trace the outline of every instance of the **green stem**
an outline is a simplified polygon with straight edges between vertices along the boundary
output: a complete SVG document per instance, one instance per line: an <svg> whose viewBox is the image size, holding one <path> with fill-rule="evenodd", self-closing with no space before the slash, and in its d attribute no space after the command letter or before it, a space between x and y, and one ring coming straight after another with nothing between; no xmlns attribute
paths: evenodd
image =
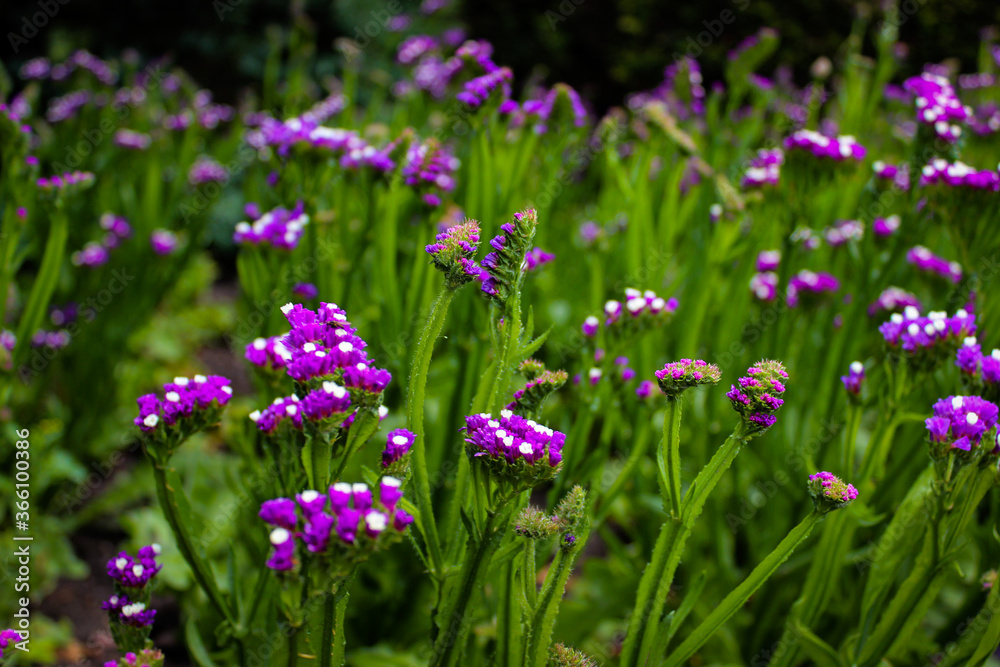
<svg viewBox="0 0 1000 667"><path fill-rule="evenodd" d="M191 569L196 581L205 592L218 614L226 619L231 625L235 626L230 610L217 586L209 566L199 552L185 522L181 519L180 512L174 492L167 479L167 469L155 462L153 468L158 499L165 516L173 532L182 555Z"/></svg>
<svg viewBox="0 0 1000 667"><path fill-rule="evenodd" d="M482 587L488 573L490 561L505 532L509 517L498 510L489 512L479 542L473 545L474 539L471 535L469 555L463 564L454 598L447 607L445 618L445 628L435 642L433 654L429 663L430 667L454 667L458 664L471 624L469 609L472 598Z"/></svg>
<svg viewBox="0 0 1000 667"><path fill-rule="evenodd" d="M667 659L664 665L668 667L679 667L699 650L725 622L735 614L791 554L800 543L805 540L818 522L822 520L823 514L814 510L799 525L792 529L776 548L749 574L747 578L724 599Z"/></svg>
<svg viewBox="0 0 1000 667"><path fill-rule="evenodd" d="M334 636L334 624L336 609L336 604L334 594L328 594L324 601L323 622L320 642L318 648L320 655L320 667L331 667L333 647L340 643Z"/></svg>
<svg viewBox="0 0 1000 667"><path fill-rule="evenodd" d="M675 520L681 518L681 465L679 449L680 428L683 404L681 395L676 396L668 396L666 402L666 410L663 423L663 439L657 453L657 460L659 468L664 505L664 509Z"/></svg>
<svg viewBox="0 0 1000 667"><path fill-rule="evenodd" d="M708 496L731 465L743 444L749 439L744 433L742 421L736 428L690 486L681 504L680 519L671 519L664 523L651 560L642 577L632 618L623 648L621 667L635 667L645 664L645 658L653 649L660 622L678 565L691 532Z"/></svg>
<svg viewBox="0 0 1000 667"><path fill-rule="evenodd" d="M435 341L442 331L449 306L456 290L443 286L432 306L429 316L419 340L412 367L407 396L407 426L416 436L411 452L411 467L417 490L417 504L420 510L422 525L432 568L432 574L437 580L441 576L443 561L436 523L433 513L433 505L426 459L424 429L424 400L427 378Z"/></svg>
<svg viewBox="0 0 1000 667"><path fill-rule="evenodd" d="M287 655L287 667L294 667L297 665L298 657L298 638L301 626L292 626L291 633L288 638Z"/></svg>

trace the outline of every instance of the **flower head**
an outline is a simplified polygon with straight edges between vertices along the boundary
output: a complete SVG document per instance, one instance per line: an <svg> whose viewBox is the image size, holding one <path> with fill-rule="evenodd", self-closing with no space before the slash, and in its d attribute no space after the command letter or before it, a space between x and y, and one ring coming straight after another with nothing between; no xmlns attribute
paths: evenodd
<svg viewBox="0 0 1000 667"><path fill-rule="evenodd" d="M437 235L434 243L426 246L425 250L430 256L435 267L445 273L447 285L455 289L479 277L481 271L473 259L479 245L480 231L478 223L472 219L463 223L455 225Z"/></svg>
<svg viewBox="0 0 1000 667"><path fill-rule="evenodd" d="M513 399L505 408L523 416L533 416L539 413L544 402L549 396L565 384L568 378L567 372L563 370L552 371L544 370L526 383L525 387L514 392Z"/></svg>
<svg viewBox="0 0 1000 667"><path fill-rule="evenodd" d="M950 396L935 403L933 407L933 416L925 420L933 458L939 459L945 457L950 453L955 453L960 456L969 455L979 446L987 433L992 433L997 424L998 416L998 406L977 396ZM996 443L991 436L988 443L991 450Z"/></svg>
<svg viewBox="0 0 1000 667"><path fill-rule="evenodd" d="M492 415L483 413L466 417L466 450L473 464L482 465L498 478L510 482L516 487L530 486L539 481L552 478L561 466L565 434L513 413L509 410L502 410L499 419L494 419Z"/></svg>
<svg viewBox="0 0 1000 667"><path fill-rule="evenodd" d="M855 361L850 364L848 374L840 378L847 392L852 396L857 397L860 393L862 383L865 377L865 372L864 365L859 361Z"/></svg>
<svg viewBox="0 0 1000 667"><path fill-rule="evenodd" d="M162 256L170 255L179 247L179 240L176 234L168 230L162 229L154 229L150 234L150 244L155 254Z"/></svg>
<svg viewBox="0 0 1000 667"><path fill-rule="evenodd" d="M657 379L661 391L669 397L675 398L691 387L708 384L717 384L721 378L721 372L717 366L701 360L681 359L681 360L667 363L664 367L654 373Z"/></svg>
<svg viewBox="0 0 1000 667"><path fill-rule="evenodd" d="M504 304L514 291L520 288L520 283L526 256L531 248L538 221L534 208L513 214L513 220L501 226L502 233L490 241L491 251L481 261L483 271L480 276L482 283L481 290L499 305Z"/></svg>
<svg viewBox="0 0 1000 667"><path fill-rule="evenodd" d="M417 436L403 427L389 432L387 436L386 445L382 453L382 467L395 476L405 471L407 458Z"/></svg>
<svg viewBox="0 0 1000 667"><path fill-rule="evenodd" d="M954 316L949 317L945 312L931 312L922 317L916 307L907 306L902 314L895 313L878 328L890 351L901 352L909 363L919 370L927 370L937 366L945 357L950 357L967 338L973 336L976 331L975 315L959 309Z"/></svg>
<svg viewBox="0 0 1000 667"><path fill-rule="evenodd" d="M268 246L287 251L294 249L304 233L305 228L309 221L309 216L304 213L304 204L300 201L294 209L289 210L280 207L263 214L253 222L240 222L236 227L233 239L237 245Z"/></svg>
<svg viewBox="0 0 1000 667"><path fill-rule="evenodd" d="M21 642L23 639L22 635L13 629L6 629L0 632L0 658L4 658L4 650L11 648L15 644Z"/></svg>
<svg viewBox="0 0 1000 667"><path fill-rule="evenodd" d="M781 362L764 360L750 367L746 376L739 378L737 384L731 385L730 391L726 394L735 410L741 415L744 426L750 434L762 433L776 422L775 414L785 401L779 397L785 392L785 382L788 377Z"/></svg>
<svg viewBox="0 0 1000 667"><path fill-rule="evenodd" d="M817 510L826 513L842 508L857 498L858 492L854 486L843 481L831 473L823 471L809 476L809 492L812 497Z"/></svg>
<svg viewBox="0 0 1000 667"><path fill-rule="evenodd" d="M177 377L171 382L164 385L162 401L156 394L146 394L138 398L139 413L133 423L156 442L166 443L168 454L189 436L217 422L223 409L233 394L229 379L219 376L196 375L192 378Z"/></svg>

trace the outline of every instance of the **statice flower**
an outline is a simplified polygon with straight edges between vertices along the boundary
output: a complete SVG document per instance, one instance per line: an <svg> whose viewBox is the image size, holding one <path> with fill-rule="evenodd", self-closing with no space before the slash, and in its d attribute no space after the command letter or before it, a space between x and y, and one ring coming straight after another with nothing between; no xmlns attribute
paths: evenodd
<svg viewBox="0 0 1000 667"><path fill-rule="evenodd" d="M904 89L913 94L916 107L916 115L918 122L933 129L935 136L953 144L962 134L961 123L965 122L971 114L971 110L961 104L953 88L947 78L926 72L921 75L909 78L903 84Z"/></svg>
<svg viewBox="0 0 1000 667"><path fill-rule="evenodd" d="M551 645L549 649L548 664L552 667L599 667L599 663L595 660L581 651L557 642Z"/></svg>
<svg viewBox="0 0 1000 667"><path fill-rule="evenodd" d="M661 391L670 398L675 398L681 395L687 389L701 385L717 384L721 378L721 372L717 366L698 359L683 359L667 363L664 367L654 373Z"/></svg>
<svg viewBox="0 0 1000 667"><path fill-rule="evenodd" d="M178 377L163 386L164 395L162 400L155 394L146 394L138 398L139 414L134 420L135 425L156 442L164 442L168 447L168 452L192 434L217 422L222 410L233 394L229 379L219 376L196 375L192 378Z"/></svg>
<svg viewBox="0 0 1000 667"><path fill-rule="evenodd" d="M553 262L555 259L555 255L543 250L538 247L534 247L526 254L525 258L524 271L527 272L535 271L546 264Z"/></svg>
<svg viewBox="0 0 1000 667"><path fill-rule="evenodd" d="M995 434L992 430L996 427L998 416L998 409L996 405L977 396L950 396L935 403L933 407L933 416L925 420L931 447L931 456L936 459L944 458L950 453L969 453L983 441L986 434L991 434L986 446L995 451Z"/></svg>
<svg viewBox="0 0 1000 667"><path fill-rule="evenodd" d="M76 266L80 266L88 268L97 268L107 263L110 259L110 252L105 246L98 242L93 241L86 244L81 250L74 252L71 256L71 262Z"/></svg>
<svg viewBox="0 0 1000 667"><path fill-rule="evenodd" d="M516 489L526 488L554 476L561 465L565 434L523 417L505 409L501 411L499 419L494 419L492 415L483 413L466 417L466 451L474 465L481 465L496 479L510 483Z"/></svg>
<svg viewBox="0 0 1000 667"><path fill-rule="evenodd" d="M901 312L907 307L914 307L917 311L922 310L922 305L918 299L912 294L898 287L892 286L883 291L875 302L870 305L867 312L870 317L886 312Z"/></svg>
<svg viewBox="0 0 1000 667"><path fill-rule="evenodd" d="M866 154L866 149L858 143L854 137L845 135L835 138L828 137L815 131L802 129L796 132L789 137L785 139L784 146L787 151L806 151L819 158L831 159L835 161L854 160L859 161L863 160Z"/></svg>
<svg viewBox="0 0 1000 667"><path fill-rule="evenodd" d="M208 183L226 183L229 179L229 172L223 165L214 159L208 156L201 156L195 162L188 171L188 181L191 185L196 186Z"/></svg>
<svg viewBox="0 0 1000 667"><path fill-rule="evenodd" d="M839 247L850 241L855 241L860 240L863 236L864 228L861 222L856 220L837 220L834 225L824 230L824 236L828 245L832 247Z"/></svg>
<svg viewBox="0 0 1000 667"><path fill-rule="evenodd" d="M26 80L39 79L44 79L48 77L51 71L51 63L49 59L44 57L37 57L25 62L19 71L21 78Z"/></svg>
<svg viewBox="0 0 1000 667"><path fill-rule="evenodd" d="M12 629L6 629L0 632L0 658L4 658L4 650L12 649L12 647L24 639L20 633ZM12 654L9 652L8 657Z"/></svg>
<svg viewBox="0 0 1000 667"><path fill-rule="evenodd" d="M785 401L779 397L785 392L785 382L788 377L782 364L777 361L764 360L748 368L746 376L739 378L737 384L733 384L726 395L733 407L741 416L743 425L748 434L762 433L776 422L775 414Z"/></svg>
<svg viewBox="0 0 1000 667"><path fill-rule="evenodd" d="M646 400L658 393L663 393L659 391L657 383L650 380L643 380L635 390L636 396L641 400Z"/></svg>
<svg viewBox="0 0 1000 667"><path fill-rule="evenodd" d="M837 291L840 286L839 280L831 274L822 272L816 273L808 270L804 270L790 277L786 295L786 301L789 307L797 307L802 296L807 295L811 297L815 297Z"/></svg>
<svg viewBox="0 0 1000 667"><path fill-rule="evenodd" d="M872 227L874 234L879 237L886 237L890 236L898 230L901 221L899 215L891 215L887 217L878 217L873 220Z"/></svg>
<svg viewBox="0 0 1000 667"><path fill-rule="evenodd" d="M550 124L554 123L558 126L571 125L578 128L586 125L588 118L587 112L579 93L567 84L559 83L554 86L540 99L530 99L525 101L521 109L522 115L527 118L537 118L538 121L534 127L534 131L539 134L547 133Z"/></svg>
<svg viewBox="0 0 1000 667"><path fill-rule="evenodd" d="M152 142L150 135L126 129L120 129L114 134L113 142L120 147L138 151L143 151L149 148Z"/></svg>
<svg viewBox="0 0 1000 667"><path fill-rule="evenodd" d="M397 49L397 61L402 64L410 64L415 62L428 53L438 48L438 41L433 37L426 35L414 35L404 40Z"/></svg>
<svg viewBox="0 0 1000 667"><path fill-rule="evenodd" d="M151 582L162 567L156 560L162 550L157 543L139 548L135 558L123 551L109 561L106 568L107 575L114 581L114 594L106 601L102 603L102 608L108 612L112 634L116 643L123 651L141 650L146 644L150 629L155 619L156 611L148 607L152 587Z"/></svg>
<svg viewBox="0 0 1000 667"><path fill-rule="evenodd" d="M161 651L155 648L145 649L145 648L137 652L128 652L118 661L108 661L104 663L104 667L163 667L164 661L164 657Z"/></svg>
<svg viewBox="0 0 1000 667"><path fill-rule="evenodd" d="M540 413L542 405L547 398L565 384L568 378L566 371L560 370L553 371L545 370L530 378L524 387L514 392L512 401L507 405L506 409L523 416L532 416Z"/></svg>
<svg viewBox="0 0 1000 667"><path fill-rule="evenodd" d="M331 577L339 578L348 575L356 564L366 559L371 552L386 547L398 538L414 519L398 505L403 496L400 479L384 475L375 494L366 484L336 483L325 493L307 489L296 496L296 502L282 498L264 502L259 516L273 527L268 537L274 550L266 566L278 572L289 572L296 569L304 558L315 559Z"/></svg>
<svg viewBox="0 0 1000 667"><path fill-rule="evenodd" d="M514 77L512 71L506 67L499 67L483 75L470 80L463 84L463 90L456 95L457 100L473 108L478 108L487 102L495 91L500 90L501 101L510 97L510 83Z"/></svg>
<svg viewBox="0 0 1000 667"><path fill-rule="evenodd" d="M62 122L70 119L76 116L80 109L90 102L92 98L90 92L85 90L77 90L60 97L51 99L46 115L46 119L53 124Z"/></svg>
<svg viewBox="0 0 1000 667"><path fill-rule="evenodd" d="M306 395L301 404L303 416L312 422L319 423L321 427L327 429L340 426L352 411L350 396L347 389L332 381L324 381L319 388L314 389Z"/></svg>
<svg viewBox="0 0 1000 667"><path fill-rule="evenodd" d="M1000 172L993 170L978 170L960 161L949 163L945 159L938 158L922 168L919 184L923 186L942 185L954 188L960 188L990 192L1000 192Z"/></svg>
<svg viewBox="0 0 1000 667"><path fill-rule="evenodd" d="M865 372L864 365L859 361L855 361L850 364L848 374L840 378L847 392L851 395L856 397L860 395L862 383L865 377Z"/></svg>
<svg viewBox="0 0 1000 667"><path fill-rule="evenodd" d="M292 289L292 294L297 297L303 300L308 300L315 299L318 295L318 289L315 284L306 282L295 283Z"/></svg>
<svg viewBox="0 0 1000 667"><path fill-rule="evenodd" d="M907 262L924 272L936 274L949 280L953 283L957 283L961 280L963 272L961 265L956 262L951 262L935 254L925 247L921 246L916 246L909 250L906 257Z"/></svg>
<svg viewBox="0 0 1000 667"><path fill-rule="evenodd" d="M907 359L919 369L931 368L945 357L950 357L967 338L974 335L976 330L975 315L968 313L963 309L958 310L954 316L950 317L945 312L931 312L922 317L916 307L909 306L904 309L904 313L895 313L879 329L890 350L905 353Z"/></svg>
<svg viewBox="0 0 1000 667"><path fill-rule="evenodd" d="M416 440L416 435L406 429L400 428L388 432L386 445L382 453L382 465L390 474L395 475L406 472L407 456Z"/></svg>
<svg viewBox="0 0 1000 667"><path fill-rule="evenodd" d="M906 162L899 166L879 161L873 162L873 171L877 182L886 182L900 190L907 191L910 189L909 166Z"/></svg>
<svg viewBox="0 0 1000 667"><path fill-rule="evenodd" d="M677 298L664 299L651 290L640 291L634 288L625 288L625 301L611 300L606 302L603 311L603 321L591 315L583 323L583 333L589 337L594 337L603 325L606 334L624 340L639 332L666 322L679 307Z"/></svg>
<svg viewBox="0 0 1000 667"><path fill-rule="evenodd" d="M301 430L303 426L303 417L301 399L295 394L287 397L279 397L263 410L255 410L249 414L250 420L255 423L258 429L265 434L274 435L283 424L297 430Z"/></svg>
<svg viewBox="0 0 1000 667"><path fill-rule="evenodd" d="M767 303L774 301L776 299L778 291L778 275L772 271L755 273L751 278L749 284L750 289L755 299Z"/></svg>
<svg viewBox="0 0 1000 667"><path fill-rule="evenodd" d="M123 240L131 237L132 233L132 229L127 219L121 216L106 211L101 217L99 221L100 227L109 233L104 244L110 247L116 247ZM114 236L114 239L109 238Z"/></svg>
<svg viewBox="0 0 1000 667"><path fill-rule="evenodd" d="M780 250L766 250L758 253L756 260L756 270L760 272L776 271L780 265L781 255Z"/></svg>
<svg viewBox="0 0 1000 667"><path fill-rule="evenodd" d="M44 177L37 179L36 184L39 189L45 194L52 196L60 194L70 194L90 187L95 181L95 177L93 173L89 172L78 171L75 171L49 177Z"/></svg>
<svg viewBox="0 0 1000 667"><path fill-rule="evenodd" d="M161 256L166 256L171 254L176 250L179 245L178 237L173 232L163 229L154 229L150 234L150 243L154 253Z"/></svg>
<svg viewBox="0 0 1000 667"><path fill-rule="evenodd" d="M858 497L858 491L853 485L846 483L831 473L823 471L809 476L809 492L813 499L816 509L821 512L826 513L845 507Z"/></svg>
<svg viewBox="0 0 1000 667"><path fill-rule="evenodd" d="M265 213L252 223L244 222L237 224L233 239L236 244L241 245L268 246L289 251L295 248L304 233L305 226L309 223L309 216L304 213L304 203L299 201L295 208L290 210L279 207Z"/></svg>
<svg viewBox="0 0 1000 667"><path fill-rule="evenodd" d="M479 277L481 270L473 259L480 241L480 229L477 221L469 220L464 223L455 225L437 235L434 243L428 245L424 248L430 256L435 267L445 273L448 286L455 289Z"/></svg>
<svg viewBox="0 0 1000 667"><path fill-rule="evenodd" d="M439 192L451 192L455 186L454 175L460 165L459 159L453 156L449 148L432 138L421 142L412 142L407 151L401 169L401 174L406 184L423 192L422 197L426 204L437 207L441 202Z"/></svg>
<svg viewBox="0 0 1000 667"><path fill-rule="evenodd" d="M71 337L68 331L64 330L49 331L40 329L33 334L31 340L31 346L38 348L44 348L52 350L58 350L67 347L71 341Z"/></svg>
<svg viewBox="0 0 1000 667"><path fill-rule="evenodd" d="M532 246L531 242L534 237L538 221L534 208L514 214L512 222L505 223L501 227L502 233L491 240L490 245L492 249L481 262L484 271L481 275L481 290L502 307L511 295L519 286L526 255Z"/></svg>
<svg viewBox="0 0 1000 667"><path fill-rule="evenodd" d="M971 376L977 375L980 369L982 356L981 348L975 336L969 336L964 339L962 345L958 348L956 356L956 364L964 374Z"/></svg>
<svg viewBox="0 0 1000 667"><path fill-rule="evenodd" d="M769 185L777 185L780 177L780 168L784 161L784 151L779 148L773 149L760 149L755 157L751 159L748 167L744 173L741 183L743 188L754 188Z"/></svg>

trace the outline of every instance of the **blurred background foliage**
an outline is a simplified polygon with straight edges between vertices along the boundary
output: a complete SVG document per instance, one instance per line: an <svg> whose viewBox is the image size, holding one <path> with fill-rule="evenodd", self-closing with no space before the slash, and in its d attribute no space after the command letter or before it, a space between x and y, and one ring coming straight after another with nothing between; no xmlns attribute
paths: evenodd
<svg viewBox="0 0 1000 667"><path fill-rule="evenodd" d="M783 37L773 64L791 66L801 78L817 57L837 54L857 12L872 11L868 5L847 0L709 0L693 3L652 0L503 0L450 2L441 11L466 27L471 37L490 40L496 47L496 61L511 66L519 83L529 81L534 74L573 85L601 111L620 103L627 93L657 86L674 52L697 55L707 80L719 80L728 50L761 27L775 27ZM333 71L336 38L356 38L371 23L399 13L421 18L420 0L350 0L343 2L312 0L145 0L136 3L123 0L70 0L58 6L57 15L14 53L9 32L20 34L25 19L40 11L39 0L5 0L0 6L5 38L1 58L14 65L38 55L63 55L82 43L102 58L118 56L124 49L134 48L147 58L168 54L222 101L231 102L262 76L268 45L270 24L287 24L290 12L313 27L319 51L318 74ZM957 57L967 68L975 64L979 41L970 37L1000 21L1000 3L977 0L904 0L901 4L900 40L908 46L904 73L918 72L923 64ZM396 43L402 37L381 29L373 39ZM389 48L365 50L366 57L379 58Z"/></svg>

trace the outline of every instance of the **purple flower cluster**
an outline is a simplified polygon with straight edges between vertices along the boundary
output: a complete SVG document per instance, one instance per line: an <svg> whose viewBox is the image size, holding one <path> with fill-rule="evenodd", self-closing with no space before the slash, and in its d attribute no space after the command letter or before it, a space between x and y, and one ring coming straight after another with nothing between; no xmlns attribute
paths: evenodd
<svg viewBox="0 0 1000 667"><path fill-rule="evenodd" d="M913 307L918 311L922 309L922 305L915 295L895 286L890 286L884 290L876 300L868 308L868 315L871 317L884 312L893 312L902 311L908 307Z"/></svg>
<svg viewBox="0 0 1000 667"><path fill-rule="evenodd" d="M813 498L817 510L825 513L844 507L858 497L858 491L853 485L844 482L830 472L822 471L809 476L808 481L809 491Z"/></svg>
<svg viewBox="0 0 1000 667"><path fill-rule="evenodd" d="M61 175L56 175L49 177L42 177L36 180L37 187L44 192L48 193L67 192L77 189L82 189L88 187L94 183L95 177L93 173L89 172L78 171L67 172Z"/></svg>
<svg viewBox="0 0 1000 667"><path fill-rule="evenodd" d="M936 361L936 353L942 352L951 355L966 338L974 335L976 330L975 315L968 313L963 309L958 310L954 316L950 317L944 312L931 312L926 316L921 316L915 307L909 306L904 309L904 313L895 313L878 328L890 349L899 349L913 355L922 354L926 361Z"/></svg>
<svg viewBox="0 0 1000 667"><path fill-rule="evenodd" d="M678 306L677 298L664 299L651 290L641 291L634 288L625 288L625 301L610 300L605 303L603 326L610 330L634 324L642 325L649 322L659 322L675 312ZM595 316L588 316L581 327L585 337L596 337L602 322Z"/></svg>
<svg viewBox="0 0 1000 667"><path fill-rule="evenodd" d="M777 298L779 277L774 271L756 272L751 278L749 284L750 289L755 299L767 303L774 301Z"/></svg>
<svg viewBox="0 0 1000 667"><path fill-rule="evenodd" d="M924 246L915 246L908 251L906 257L907 262L913 265L921 271L936 274L949 280L953 283L957 283L961 280L963 273L961 265L956 262L951 262L936 255Z"/></svg>
<svg viewBox="0 0 1000 667"><path fill-rule="evenodd" d="M764 360L750 367L746 376L739 378L726 395L735 410L741 415L745 427L749 427L752 432L759 432L768 428L776 422L775 412L785 403L780 397L785 391L785 382L788 377L781 362Z"/></svg>
<svg viewBox="0 0 1000 667"><path fill-rule="evenodd" d="M876 179L883 181L891 181L892 185L898 189L905 191L910 190L909 166L906 162L898 166L880 161L873 162L873 171Z"/></svg>
<svg viewBox="0 0 1000 667"><path fill-rule="evenodd" d="M54 350L62 349L68 346L71 341L71 337L68 331L64 330L50 331L40 329L33 334L31 340L32 347Z"/></svg>
<svg viewBox="0 0 1000 667"><path fill-rule="evenodd" d="M340 156L339 165L346 169L357 169L363 167L370 167L383 173L394 169L395 164L389 155L389 151L376 148L361 137L356 131L319 125L315 118L304 116L294 117L281 122L270 117L263 118L259 128L248 132L246 140L250 146L259 149L274 147L280 156L287 156L293 147L298 146L329 152Z"/></svg>
<svg viewBox="0 0 1000 667"><path fill-rule="evenodd" d="M480 241L480 229L477 221L469 220L464 223L456 224L436 235L434 243L425 246L425 251L430 255L434 266L446 274L448 284L455 289L472 280L480 277L482 270L473 259Z"/></svg>
<svg viewBox="0 0 1000 667"><path fill-rule="evenodd" d="M683 359L667 363L664 367L654 373L661 391L669 397L679 396L682 392L692 387L708 384L717 384L721 378L721 372L717 366L698 359Z"/></svg>
<svg viewBox="0 0 1000 667"><path fill-rule="evenodd" d="M831 159L836 161L853 160L862 161L866 154L866 149L857 142L854 137L846 135L834 138L828 137L815 131L802 129L796 132L785 139L784 146L786 150L805 150L817 157Z"/></svg>
<svg viewBox="0 0 1000 667"><path fill-rule="evenodd" d="M138 653L129 651L118 661L108 661L104 663L104 667L162 667L164 661L164 657L161 650L154 648L142 649Z"/></svg>
<svg viewBox="0 0 1000 667"><path fill-rule="evenodd" d="M832 247L838 247L843 245L850 241L856 241L862 239L864 232L864 228L862 223L857 220L838 220L831 226L823 230L824 237L828 245Z"/></svg>
<svg viewBox="0 0 1000 667"><path fill-rule="evenodd" d="M983 436L996 426L998 417L998 406L977 396L950 396L935 403L933 407L933 416L924 421L929 434L933 456L939 458L951 451L958 450L969 452L981 443ZM991 440L987 445L993 449L997 444Z"/></svg>
<svg viewBox="0 0 1000 667"><path fill-rule="evenodd" d="M188 175L188 181L191 185L196 186L208 183L224 183L229 180L229 172L222 164L209 156L201 156L194 163L189 170Z"/></svg>
<svg viewBox="0 0 1000 667"><path fill-rule="evenodd" d="M295 283L292 289L292 295L306 301L317 298L319 293L316 284L305 282Z"/></svg>
<svg viewBox="0 0 1000 667"><path fill-rule="evenodd" d="M104 213L101 217L99 223L101 228L106 232L102 240L89 242L80 250L73 253L71 257L72 263L76 266L81 266L89 268L95 268L106 264L110 259L111 250L117 248L126 239L132 236L132 229L126 218L110 213Z"/></svg>
<svg viewBox="0 0 1000 667"><path fill-rule="evenodd" d="M296 394L291 396L275 398L271 405L262 410L255 410L249 414L250 420L255 423L258 429L267 434L273 434L282 423L286 421L294 428L299 429L303 428L303 420L301 400Z"/></svg>
<svg viewBox="0 0 1000 667"><path fill-rule="evenodd" d="M378 547L384 541L380 538L401 534L414 519L398 505L402 497L401 480L390 476L381 478L377 496L366 484L337 483L331 486L326 494L313 490L306 490L296 495L296 499L280 498L263 502L258 517L273 527L268 538L274 550L266 566L277 571L288 571L294 568L299 560L296 556L297 541L302 543L308 553L355 562L363 558L366 552Z"/></svg>
<svg viewBox="0 0 1000 667"><path fill-rule="evenodd" d="M780 265L781 255L780 250L766 250L758 253L756 260L756 270L760 272L776 271Z"/></svg>
<svg viewBox="0 0 1000 667"><path fill-rule="evenodd" d="M267 370L284 370L287 364L292 358L292 354L281 341L282 335L267 338L259 337L245 347L245 359L255 366Z"/></svg>
<svg viewBox="0 0 1000 667"><path fill-rule="evenodd" d="M241 222L236 225L233 239L236 244L241 245L268 246L289 251L295 248L304 233L305 226L309 223L309 216L304 213L304 204L300 200L295 208L290 210L279 207L265 213L256 219L253 223Z"/></svg>
<svg viewBox="0 0 1000 667"><path fill-rule="evenodd" d="M544 370L530 378L523 388L515 391L513 395L513 400L504 407L521 415L539 413L543 403L547 397L563 386L568 378L566 371L560 370L555 371ZM625 371L630 372L634 377L634 370L626 368ZM631 377L626 379L623 371L623 380L628 381Z"/></svg>
<svg viewBox="0 0 1000 667"><path fill-rule="evenodd" d="M0 631L0 658L4 658L4 650L9 648L13 645L23 641L22 635L13 629L7 629Z"/></svg>
<svg viewBox="0 0 1000 667"><path fill-rule="evenodd" d="M141 151L148 149L152 142L152 137L147 134L122 128L116 131L113 139L113 143L120 147L132 150Z"/></svg>
<svg viewBox="0 0 1000 667"><path fill-rule="evenodd" d="M397 50L397 61L402 64L411 64L417 61L425 55L438 48L438 41L433 37L426 35L414 35L405 39L400 45Z"/></svg>
<svg viewBox="0 0 1000 667"><path fill-rule="evenodd" d="M162 401L153 393L140 396L137 400L140 414L133 421L144 433L160 432L188 421L210 423L216 421L220 409L227 404L233 393L229 380L220 376L196 375L192 378L178 377L163 386L164 397Z"/></svg>
<svg viewBox="0 0 1000 667"><path fill-rule="evenodd" d="M545 134L548 130L548 126L551 121L566 119L575 127L583 127L587 124L588 113L578 92L567 84L555 84L541 99L528 99L522 104L514 124L534 118L538 121L534 127L534 131L539 134ZM501 108L501 112L513 112L518 105L513 100L508 100Z"/></svg>
<svg viewBox="0 0 1000 667"><path fill-rule="evenodd" d="M538 247L534 247L525 254L524 272L531 272L536 270L545 265L554 261L556 257L554 254L545 251Z"/></svg>
<svg viewBox="0 0 1000 667"><path fill-rule="evenodd" d="M437 206L441 204L441 198L437 191L450 192L455 188L454 172L461 166L459 160L453 156L448 148L433 138L421 142L411 142L400 170L406 184L416 188L426 190L422 196L423 201L430 206Z"/></svg>
<svg viewBox="0 0 1000 667"><path fill-rule="evenodd" d="M956 356L956 364L964 374L970 378L975 386L979 388L985 396L991 400L1000 400L1000 349L994 349L988 354L983 354L980 346L974 336L964 339L963 344L958 348Z"/></svg>
<svg viewBox="0 0 1000 667"><path fill-rule="evenodd" d="M179 245L179 241L177 235L168 230L162 229L153 229L150 234L150 241L151 247L154 253L160 256L166 256L171 254L176 250Z"/></svg>
<svg viewBox="0 0 1000 667"><path fill-rule="evenodd" d="M490 241L491 251L484 257L481 263L482 270L479 277L482 292L501 305L505 303L513 290L517 289L525 262L526 255L531 247L537 224L537 216L534 208L513 214L513 221L501 225L501 233Z"/></svg>
<svg viewBox="0 0 1000 667"><path fill-rule="evenodd" d="M388 432L386 445L382 453L382 466L386 469L403 459L410 450L415 442L416 435L406 429L400 428Z"/></svg>
<svg viewBox="0 0 1000 667"><path fill-rule="evenodd" d="M510 83L514 77L512 71L506 67L499 67L463 83L463 90L456 95L457 100L473 108L478 108L487 102L492 94L499 89L501 93L501 99L506 99L510 97Z"/></svg>
<svg viewBox="0 0 1000 667"><path fill-rule="evenodd" d="M803 295L817 296L837 291L840 286L839 280L831 274L822 272L817 273L807 270L803 270L790 277L786 295L786 301L789 307L797 307Z"/></svg>
<svg viewBox="0 0 1000 667"><path fill-rule="evenodd" d="M46 118L51 124L59 123L74 117L80 109L84 107L92 99L91 92L84 90L77 90L69 93L63 96L51 99L49 107L46 113Z"/></svg>
<svg viewBox="0 0 1000 667"><path fill-rule="evenodd" d="M888 237L895 233L899 228L901 221L899 215L891 215L887 217L878 217L873 220L872 227L874 234L879 237Z"/></svg>
<svg viewBox="0 0 1000 667"><path fill-rule="evenodd" d="M562 461L562 452L566 435L505 409L501 411L499 419L494 419L492 415L484 413L467 416L465 425L467 450L471 458L484 462L495 473L525 479L552 476Z"/></svg>
<svg viewBox="0 0 1000 667"><path fill-rule="evenodd" d="M777 185L780 177L780 170L784 160L784 151L779 148L773 149L760 149L755 157L751 159L748 167L744 173L741 183L743 188L753 188L768 185Z"/></svg>
<svg viewBox="0 0 1000 667"><path fill-rule="evenodd" d="M938 158L922 168L919 184L922 186L943 185L995 192L1000 191L1000 172L993 170L978 170L959 161L948 163L945 159Z"/></svg>
<svg viewBox="0 0 1000 667"><path fill-rule="evenodd" d="M123 551L108 561L106 568L107 574L122 587L128 589L136 589L143 588L163 567L155 560L161 552L161 546L155 543L140 548L135 557L130 556L127 552Z"/></svg>
<svg viewBox="0 0 1000 667"><path fill-rule="evenodd" d="M961 104L952 86L946 77L940 76L925 72L921 75L909 78L903 84L904 89L914 95L918 122L932 128L937 137L953 144L962 135L962 129L959 124L965 122L971 114L971 110Z"/></svg>
<svg viewBox="0 0 1000 667"><path fill-rule="evenodd" d="M860 395L861 390L861 386L865 377L865 372L864 365L859 361L855 361L850 364L848 374L840 378L847 392L854 396Z"/></svg>

